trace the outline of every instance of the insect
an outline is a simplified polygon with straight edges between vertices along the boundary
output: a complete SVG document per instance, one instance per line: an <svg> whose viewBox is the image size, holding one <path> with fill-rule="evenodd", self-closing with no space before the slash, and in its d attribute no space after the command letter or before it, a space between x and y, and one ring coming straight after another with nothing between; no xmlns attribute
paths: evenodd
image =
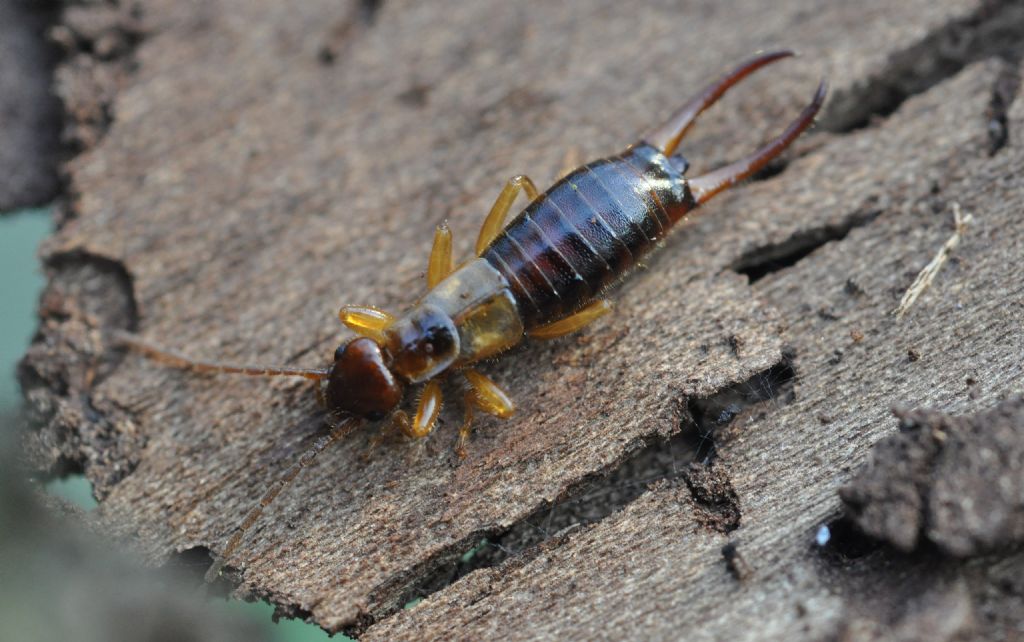
<svg viewBox="0 0 1024 642"><path fill-rule="evenodd" d="M123 333L120 342L166 365L208 373L236 373L260 376L297 376L315 380L321 402L331 414L331 431L320 437L270 489L240 524L211 572L214 576L267 505L320 451L364 422L390 418L408 438L424 438L434 429L442 403L441 378L456 373L468 384L464 399L465 417L459 431L458 451L462 457L475 410L505 419L514 413L513 401L497 384L475 368L477 364L507 351L528 337L546 339L571 334L612 310L603 293L661 241L676 223L716 194L759 171L810 126L824 101L827 84L821 82L812 100L782 134L747 157L697 177L685 178L689 162L675 150L699 114L716 102L732 86L761 67L794 54L778 50L752 58L707 87L660 126L650 130L622 153L585 164L567 174L543 194L527 176L515 176L506 183L483 223L475 246L477 256L456 267L452 257L452 234L444 223L435 230L426 276L428 292L406 313L398 317L374 307L348 305L340 309L340 321L358 335L337 348L330 368L252 367L197 361ZM413 417L399 407L409 388L422 386ZM531 201L507 226L506 222L520 191Z"/></svg>

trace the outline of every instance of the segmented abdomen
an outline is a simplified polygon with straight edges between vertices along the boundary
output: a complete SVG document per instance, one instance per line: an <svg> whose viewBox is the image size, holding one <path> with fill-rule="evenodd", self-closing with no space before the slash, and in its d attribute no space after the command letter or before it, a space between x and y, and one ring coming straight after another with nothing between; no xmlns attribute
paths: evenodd
<svg viewBox="0 0 1024 642"><path fill-rule="evenodd" d="M649 145L639 144L619 155L589 163L565 177L521 212L481 255L506 278L516 298L526 329L555 321L587 305L607 286L616 281L661 240L668 231L694 204L682 176L684 169Z"/></svg>

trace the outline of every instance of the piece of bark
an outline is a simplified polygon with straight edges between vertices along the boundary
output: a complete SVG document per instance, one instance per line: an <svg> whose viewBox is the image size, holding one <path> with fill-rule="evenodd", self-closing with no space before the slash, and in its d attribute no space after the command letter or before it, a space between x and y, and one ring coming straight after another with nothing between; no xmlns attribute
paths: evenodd
<svg viewBox="0 0 1024 642"><path fill-rule="evenodd" d="M49 32L49 38L61 48L63 59L53 77L54 90L63 103L63 125L60 135L62 145L68 155L80 155L98 145L116 117L115 97L130 81L135 64L134 49L143 35L143 25L136 19L139 4L117 0L95 0L88 2L69 2L65 4L59 21ZM57 210L57 224L61 225L76 214L79 193L76 181L71 180Z"/></svg>
<svg viewBox="0 0 1024 642"><path fill-rule="evenodd" d="M954 417L932 411L898 411L901 434L886 438L874 447L871 460L840 493L860 529L909 552L927 540L953 556L972 556L995 550L1011 548L1024 542L1024 399L1018 398L1002 403L991 411L964 417Z"/></svg>
<svg viewBox="0 0 1024 642"><path fill-rule="evenodd" d="M337 3L213 2L195 5L153 0L143 3L133 73L111 102L112 126L96 146L70 164L76 200L67 223L44 250L53 282L44 300L42 332L22 370L28 392L49 422L28 444L43 467L70 460L83 467L103 500L98 511L103 527L160 559L199 545L217 550L265 486L292 461L317 425L309 386L286 381L196 377L102 352L101 328L136 327L147 337L207 358L321 365L344 337L332 315L340 303L368 303L399 310L419 292L433 226L447 218L463 255L504 179L524 170L545 183L574 144L587 157L616 151L724 68L761 47L790 45L812 54L761 73L704 118L685 150L697 171L749 151L792 117L822 74L832 77L837 103L851 109L859 92L885 80L890 59L952 25L991 21L974 2L831 5L794 1L769 8L753 2L690 8L606 4L585 8L544 3L387 3L368 19ZM580 535L560 537L498 569L479 571L372 633L431 637L498 632L584 638L621 629L673 637L685 626L741 632L765 607L779 613L765 633L802 627L797 609L779 610L789 592L816 608L807 635L834 628L842 600L824 590L799 534L838 510L834 493L854 460L885 431L886 396L862 382L846 401L826 398L835 377L906 378L868 359L863 371L836 360L835 349L866 356L881 332L835 317L863 305L876 317L919 254L926 257L945 228L912 207L987 153L986 100L1003 67L987 63L905 105L883 130L805 138L783 176L723 197L614 294L618 312L573 339L527 347L487 368L510 391L521 409L511 421L481 420L464 463L451 456L459 410L449 407L440 430L425 443L388 442L367 453L368 430L328 452L270 507L232 560L243 592L263 596L332 630L361 629L391 614L438 568L489 535L516 527L646 446L679 431L695 401L784 364L783 343L797 347L798 402L741 426L727 425L723 472L665 484ZM901 265L862 283L866 303L850 292L847 275L810 257L784 282L768 277L751 289L733 267L749 270L798 246L888 216L904 240L887 260ZM720 550L732 536L754 572L751 588L737 601ZM579 553L608 545L612 571ZM494 595L470 605L479 587L491 583ZM944 291L942 274L920 308ZM910 334L925 351L928 328ZM851 348L850 331L858 327L866 338Z"/></svg>

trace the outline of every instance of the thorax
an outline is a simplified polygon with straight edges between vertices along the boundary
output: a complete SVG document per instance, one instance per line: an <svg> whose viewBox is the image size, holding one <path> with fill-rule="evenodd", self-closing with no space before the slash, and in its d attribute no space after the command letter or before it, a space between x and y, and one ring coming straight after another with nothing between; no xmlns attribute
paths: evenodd
<svg viewBox="0 0 1024 642"><path fill-rule="evenodd" d="M485 260L475 258L457 269L422 297L411 310L386 331L388 347L394 358L398 373L413 383L425 381L450 368L466 365L495 355L519 343L524 335L524 326L515 300L504 277Z"/></svg>

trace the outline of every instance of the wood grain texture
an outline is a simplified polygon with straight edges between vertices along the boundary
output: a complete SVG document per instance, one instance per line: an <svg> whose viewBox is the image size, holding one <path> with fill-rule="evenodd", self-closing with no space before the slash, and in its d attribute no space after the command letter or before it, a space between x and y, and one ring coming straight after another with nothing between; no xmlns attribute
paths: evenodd
<svg viewBox="0 0 1024 642"><path fill-rule="evenodd" d="M969 598L948 593L959 590L947 559L914 565L885 551L852 561L813 546L816 531L842 513L837 490L866 457L872 443L897 429L891 406L938 407L957 413L987 408L1004 395L1021 391L1023 337L1020 331L1024 290L1016 267L1005 259L1024 252L1024 229L1019 218L1024 183L1016 170L1024 156L1016 146L991 159L985 151L984 105L1002 64L993 62L968 68L952 80L908 102L881 127L834 139L788 168L784 175L733 197L718 220L744 213L762 227L782 224L778 213L787 193L802 194L801 185L828 185L833 200L814 204L824 221L833 210L857 211L868 184L888 197L879 216L841 241L827 244L794 266L755 283L754 290L782 312L796 356L796 398L786 406L766 408L732 424L717 444L720 460L738 496L742 516L739 528L726 536L700 528L689 488L668 484L652 490L618 514L528 559L476 573L372 629L366 639L405 639L456 630L460 639L507 637L527 639L615 639L639 637L701 639L870 638L916 611L908 597L925 584L938 591L928 624L950 607L945 597L961 612L945 639L982 631L997 638L1001 631L975 615ZM902 323L892 315L903 289L950 233L952 200L983 217L949 269ZM720 549L733 541L753 572L740 583L730 575ZM892 585L886 565L912 569L922 579L914 589ZM876 594L849 586L865 566L877 574ZM833 165L854 153L876 160L851 173ZM921 354L916 362L907 355L912 347Z"/></svg>
<svg viewBox="0 0 1024 642"><path fill-rule="evenodd" d="M618 312L569 340L533 345L487 367L487 373L510 390L521 411L510 421L482 420L464 462L452 457L459 408L450 403L439 431L424 443L387 442L368 452L369 430L325 454L274 504L231 561L240 593L262 596L331 630L368 630L371 638L508 636L566 638L750 634L816 636L845 627L861 612L808 550L811 532L840 511L837 490L874 442L893 429L890 404L927 405L958 413L991 405L1020 376L1020 285L1009 257L1021 255L1020 184L1010 168L1020 160L1020 129L1009 119L1010 143L990 157L993 88L1017 68L987 59L942 82L974 57L969 50L947 69L928 39L1018 23L1014 4L788 2L768 7L752 2L630 6L614 3L387 3L369 15L357 4L224 0L199 4L147 0L138 13L143 40L131 53L133 74L114 97L110 130L70 165L74 195L65 225L44 249L52 284L42 303L42 331L22 369L26 389L45 423L27 445L40 465L81 464L103 499L96 520L158 561L195 546L217 550L263 488L294 459L316 427L313 394L303 383L195 377L104 352L103 326L137 328L143 336L206 358L320 366L345 336L332 314L341 303L369 303L398 311L420 292L433 226L447 219L463 256L502 182L520 171L550 181L570 145L589 157L616 151L734 61L760 48L790 45L808 54L760 74L703 120L685 150L697 171L738 156L778 130L809 97L820 75L832 79L834 102L823 122L838 130L855 120L857 99L887 88L933 87L903 104L897 90L888 104L895 115L862 131L813 134L800 142L783 174L722 196L614 294ZM740 506L739 528L727 535L697 517L704 508L703 482L667 481L585 531L555 537L493 569L478 570L408 611L391 616L433 573L489 535L499 535L570 496L584 484L684 428L696 401L782 364L795 353L795 400L744 412L719 434L717 468ZM888 315L904 288L947 236L954 198L980 220L949 266L901 325ZM837 241L752 284L742 272L831 238ZM738 586L727 572L719 549L734 539L754 574ZM972 399L964 389L967 373L981 385ZM919 69L905 63L907 50L923 55Z"/></svg>

